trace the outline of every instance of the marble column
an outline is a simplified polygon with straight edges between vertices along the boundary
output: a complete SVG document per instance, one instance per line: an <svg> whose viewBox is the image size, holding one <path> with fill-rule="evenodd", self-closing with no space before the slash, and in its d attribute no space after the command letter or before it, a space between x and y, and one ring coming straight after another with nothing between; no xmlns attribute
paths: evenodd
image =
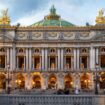
<svg viewBox="0 0 105 105"><path fill-rule="evenodd" d="M48 66L48 49L46 47L45 52L45 69L47 72Z"/></svg>
<svg viewBox="0 0 105 105"><path fill-rule="evenodd" d="M60 70L61 68L60 69L61 65L61 52L59 47L58 50L58 63L57 63L58 65L57 69Z"/></svg>
<svg viewBox="0 0 105 105"><path fill-rule="evenodd" d="M61 70L65 69L64 68L64 49L62 47L61 52Z"/></svg>
<svg viewBox="0 0 105 105"><path fill-rule="evenodd" d="M14 69L13 68L13 48L10 48L10 70Z"/></svg>
<svg viewBox="0 0 105 105"><path fill-rule="evenodd" d="M44 70L45 68L45 52L43 47L42 50L42 65L41 69Z"/></svg>
<svg viewBox="0 0 105 105"><path fill-rule="evenodd" d="M92 46L90 49L90 69L94 70L95 68L95 50Z"/></svg>
<svg viewBox="0 0 105 105"><path fill-rule="evenodd" d="M99 64L99 48L96 48L96 62L95 63Z"/></svg>
<svg viewBox="0 0 105 105"><path fill-rule="evenodd" d="M26 71L28 71L28 70L29 64L28 66L29 62L28 64L29 57L28 54L29 56L28 52L29 54L28 48L26 48L26 64L25 68L26 66ZM25 63L25 62L24 61L24 63Z"/></svg>
<svg viewBox="0 0 105 105"><path fill-rule="evenodd" d="M7 48L7 64L10 64L10 50L11 49Z"/></svg>
<svg viewBox="0 0 105 105"><path fill-rule="evenodd" d="M32 68L32 50L33 49L29 48L29 68L30 72Z"/></svg>
<svg viewBox="0 0 105 105"><path fill-rule="evenodd" d="M16 48L14 44L13 49L13 70L17 69L16 68Z"/></svg>
<svg viewBox="0 0 105 105"><path fill-rule="evenodd" d="M80 67L80 52L78 48L77 50L77 67L78 71Z"/></svg>
<svg viewBox="0 0 105 105"><path fill-rule="evenodd" d="M77 61L77 57L76 48L74 48L74 70L76 70Z"/></svg>

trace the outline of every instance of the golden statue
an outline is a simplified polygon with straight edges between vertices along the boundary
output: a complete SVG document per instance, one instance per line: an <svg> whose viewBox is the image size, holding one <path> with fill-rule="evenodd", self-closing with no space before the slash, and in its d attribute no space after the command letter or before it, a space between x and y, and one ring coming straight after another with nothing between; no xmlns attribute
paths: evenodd
<svg viewBox="0 0 105 105"><path fill-rule="evenodd" d="M10 19L8 15L8 9L4 10L2 10L1 14L2 12L2 17L0 19L0 25L10 25Z"/></svg>
<svg viewBox="0 0 105 105"><path fill-rule="evenodd" d="M99 13L98 17L103 17L104 11L103 9L100 9L98 13Z"/></svg>
<svg viewBox="0 0 105 105"><path fill-rule="evenodd" d="M100 9L98 13L98 16L96 18L96 24L105 24L105 20L104 11L103 9Z"/></svg>

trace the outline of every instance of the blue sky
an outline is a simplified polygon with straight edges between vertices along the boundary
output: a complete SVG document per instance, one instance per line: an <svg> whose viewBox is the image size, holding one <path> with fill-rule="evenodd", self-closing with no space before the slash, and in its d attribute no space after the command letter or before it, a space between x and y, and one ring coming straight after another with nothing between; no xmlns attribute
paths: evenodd
<svg viewBox="0 0 105 105"><path fill-rule="evenodd" d="M95 19L97 15L99 9L104 8L105 8L105 0L0 0L0 10L2 10L8 8L9 10L9 15L11 19L11 24L16 25L17 23L21 23L21 25L25 26L30 25L38 21L43 19L45 15L47 15L49 12L49 8L54 4L57 10L57 14L61 15L61 18L66 20L76 25L82 26L85 25L86 22L88 22L93 25L95 24Z"/></svg>

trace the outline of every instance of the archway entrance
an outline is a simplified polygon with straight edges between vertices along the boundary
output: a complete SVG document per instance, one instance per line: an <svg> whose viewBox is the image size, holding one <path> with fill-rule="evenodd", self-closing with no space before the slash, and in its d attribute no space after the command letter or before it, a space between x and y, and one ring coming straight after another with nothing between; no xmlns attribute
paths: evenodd
<svg viewBox="0 0 105 105"><path fill-rule="evenodd" d="M0 74L0 89L6 89L6 78L5 74L1 73Z"/></svg>
<svg viewBox="0 0 105 105"><path fill-rule="evenodd" d="M41 77L38 75L34 75L33 78L33 88L40 89L41 89Z"/></svg>
<svg viewBox="0 0 105 105"><path fill-rule="evenodd" d="M99 82L100 86L100 89L105 89L105 72L101 72L103 73L100 73L100 78Z"/></svg>
<svg viewBox="0 0 105 105"><path fill-rule="evenodd" d="M72 78L70 74L67 74L64 79L65 87L65 89L69 89L73 88L73 82Z"/></svg>
<svg viewBox="0 0 105 105"><path fill-rule="evenodd" d="M50 75L48 82L48 88L51 89L56 89L57 78L56 77L53 73L52 75Z"/></svg>
<svg viewBox="0 0 105 105"><path fill-rule="evenodd" d="M81 77L80 79L81 83L81 89L89 89L90 82L90 78L88 73L84 73Z"/></svg>
<svg viewBox="0 0 105 105"><path fill-rule="evenodd" d="M16 82L15 80L17 88L20 89L24 89L25 87L25 78L23 74L22 73L18 73L20 74L17 74L16 78Z"/></svg>

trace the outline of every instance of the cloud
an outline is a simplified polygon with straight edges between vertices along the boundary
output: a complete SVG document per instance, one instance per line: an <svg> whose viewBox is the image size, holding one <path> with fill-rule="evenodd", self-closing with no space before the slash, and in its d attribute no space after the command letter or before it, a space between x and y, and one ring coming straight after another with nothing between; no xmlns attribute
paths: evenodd
<svg viewBox="0 0 105 105"><path fill-rule="evenodd" d="M47 15L50 8L53 3L57 9L57 13L64 19L69 21L77 25L85 25L86 22L89 22L90 24L94 24L95 18L97 14L98 9L100 8L104 8L105 1L99 0L59 0L61 1L57 0L0 0L0 9L9 8L9 14L11 18L12 24L17 24L18 22L22 24L23 25L29 25L34 23L38 21L43 19L45 15Z"/></svg>

